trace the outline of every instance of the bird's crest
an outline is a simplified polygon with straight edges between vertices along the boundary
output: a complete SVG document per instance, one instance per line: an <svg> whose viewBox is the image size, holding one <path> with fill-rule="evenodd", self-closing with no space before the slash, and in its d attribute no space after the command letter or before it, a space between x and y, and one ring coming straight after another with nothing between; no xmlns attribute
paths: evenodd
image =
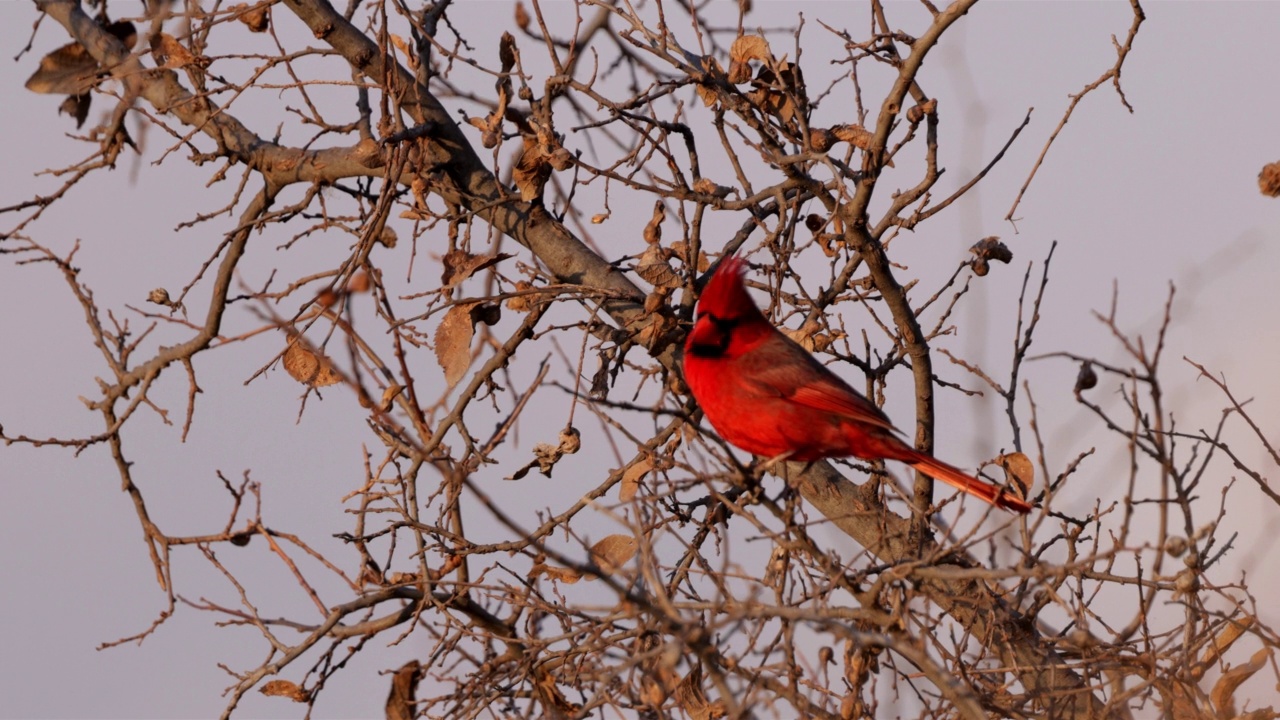
<svg viewBox="0 0 1280 720"><path fill-rule="evenodd" d="M747 263L734 254L721 259L718 267L701 294L697 307L699 315L710 314L722 319L738 318L751 314L759 314L759 310L747 292L744 282L744 276L747 269Z"/></svg>

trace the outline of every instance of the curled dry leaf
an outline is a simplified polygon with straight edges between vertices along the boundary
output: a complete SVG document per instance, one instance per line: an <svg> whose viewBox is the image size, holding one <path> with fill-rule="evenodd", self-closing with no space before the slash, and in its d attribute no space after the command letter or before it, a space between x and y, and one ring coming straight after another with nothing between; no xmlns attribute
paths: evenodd
<svg viewBox="0 0 1280 720"><path fill-rule="evenodd" d="M26 82L25 87L30 91L42 94L65 94L75 96L82 95L97 84L100 68L84 46L77 42L73 42L56 49L42 57L38 68ZM116 22L105 26L106 31L115 37L128 49L132 49L137 39L136 29L131 22Z"/></svg>
<svg viewBox="0 0 1280 720"><path fill-rule="evenodd" d="M637 494L642 480L654 467L652 459L647 456L626 469L621 479L619 491L619 501L624 502L630 502Z"/></svg>
<svg viewBox="0 0 1280 720"><path fill-rule="evenodd" d="M638 540L633 536L629 535L615 534L606 537L593 545L590 551L591 559L603 575L613 575L635 555L639 545Z"/></svg>
<svg viewBox="0 0 1280 720"><path fill-rule="evenodd" d="M679 276L672 268L669 262L669 252L656 243L649 245L637 260L636 273L656 288L674 289L681 285Z"/></svg>
<svg viewBox="0 0 1280 720"><path fill-rule="evenodd" d="M704 73L704 79L695 86L695 91L706 107L711 107L715 105L719 96L715 84L716 80L725 77L725 72L716 59L710 56L702 56L701 61L702 69Z"/></svg>
<svg viewBox="0 0 1280 720"><path fill-rule="evenodd" d="M866 150L870 147L873 136L872 133L860 125L856 124L842 124L832 127L831 131L837 140L846 142L860 149Z"/></svg>
<svg viewBox="0 0 1280 720"><path fill-rule="evenodd" d="M1077 394L1090 389L1096 386L1098 381L1097 375L1090 362L1082 362L1077 377L1074 390Z"/></svg>
<svg viewBox="0 0 1280 720"><path fill-rule="evenodd" d="M517 2L515 8L515 22L518 28L522 30L528 30L531 20L529 13L522 2Z"/></svg>
<svg viewBox="0 0 1280 720"><path fill-rule="evenodd" d="M506 304L509 309L518 312L528 312L532 307L534 297L531 293L534 287L530 282L521 280L516 283L515 290L518 294L507 299Z"/></svg>
<svg viewBox="0 0 1280 720"><path fill-rule="evenodd" d="M360 270L353 274L349 280L347 286L347 293L356 294L367 292L372 288L372 281L368 272L364 270Z"/></svg>
<svg viewBox="0 0 1280 720"><path fill-rule="evenodd" d="M610 216L612 214L607 212L593 215L591 219L591 224L601 224L607 220Z"/></svg>
<svg viewBox="0 0 1280 720"><path fill-rule="evenodd" d="M979 276L985 276L989 271L989 261L998 261L1007 264L1012 260L1013 256L1011 251L1000 240L998 236L989 236L976 243L970 248L970 252L976 256L971 265L975 274Z"/></svg>
<svg viewBox="0 0 1280 720"><path fill-rule="evenodd" d="M160 33L151 37L151 51L153 58L160 66L171 69L178 69L190 65L207 66L210 60L195 55L172 36L165 33Z"/></svg>
<svg viewBox="0 0 1280 720"><path fill-rule="evenodd" d="M398 396L403 393L404 387L398 383L392 382L384 391L379 404L380 411L387 412L391 409L393 403Z"/></svg>
<svg viewBox="0 0 1280 720"><path fill-rule="evenodd" d="M381 154L381 148L378 142L370 138L364 138L352 149L352 157L363 166L370 168L374 168L381 167L384 163Z"/></svg>
<svg viewBox="0 0 1280 720"><path fill-rule="evenodd" d="M398 237L396 233L392 228L384 226L377 239L378 243L389 249L394 248L398 241Z"/></svg>
<svg viewBox="0 0 1280 720"><path fill-rule="evenodd" d="M443 289L449 289L458 285L478 272L514 256L506 253L498 253L490 255L474 255L463 250L453 250L446 254L442 260L442 281Z"/></svg>
<svg viewBox="0 0 1280 720"><path fill-rule="evenodd" d="M263 684L259 691L262 694L267 696L284 697L299 703L304 703L309 701L310 697L310 692L288 680L278 679Z"/></svg>
<svg viewBox="0 0 1280 720"><path fill-rule="evenodd" d="M314 387L323 387L335 384L341 381L341 377L328 358L307 348L301 340L293 339L283 355L282 364L289 375L299 382Z"/></svg>
<svg viewBox="0 0 1280 720"><path fill-rule="evenodd" d="M1269 197L1280 197L1280 162L1274 162L1264 166L1260 172L1258 178L1258 182L1261 193Z"/></svg>
<svg viewBox="0 0 1280 720"><path fill-rule="evenodd" d="M817 348L813 337L821 327L816 321L807 321L801 328L794 330L783 330L783 333L793 341L811 353Z"/></svg>
<svg viewBox="0 0 1280 720"><path fill-rule="evenodd" d="M513 171L513 179L522 201L529 202L541 198L546 181L549 179L552 168L546 161L546 155L534 136L524 135L523 139L523 149Z"/></svg>
<svg viewBox="0 0 1280 720"><path fill-rule="evenodd" d="M735 192L734 188L723 186L717 184L709 178L704 177L696 181L692 189L696 192L711 195L722 200L732 193Z"/></svg>
<svg viewBox="0 0 1280 720"><path fill-rule="evenodd" d="M702 665L695 665L677 686L674 695L677 704L694 720L717 720L727 715L727 709L722 701L708 702L702 686Z"/></svg>
<svg viewBox="0 0 1280 720"><path fill-rule="evenodd" d="M653 245L659 243L661 239L661 223L664 221L666 212L664 203L660 200L656 202L651 219L647 224L643 232L643 237L646 243Z"/></svg>
<svg viewBox="0 0 1280 720"><path fill-rule="evenodd" d="M679 258L687 264L687 259L689 255L688 247L685 241L681 240L677 240L670 244L671 256ZM695 264L695 271L698 273L704 273L710 266L710 262L705 252L700 249Z"/></svg>
<svg viewBox="0 0 1280 720"><path fill-rule="evenodd" d="M570 584L577 583L582 577L582 573L572 568L568 568L542 563L535 563L529 573L530 579L539 575L544 575L553 580Z"/></svg>
<svg viewBox="0 0 1280 720"><path fill-rule="evenodd" d="M1265 647L1258 650L1247 663L1234 667L1223 673L1211 691L1210 696L1211 701L1218 712L1218 718L1231 718L1236 716L1235 707L1235 693L1239 686L1260 670L1266 666L1271 652ZM1275 717L1274 711L1270 713L1271 717Z"/></svg>
<svg viewBox="0 0 1280 720"><path fill-rule="evenodd" d="M227 8L228 12L237 17L251 32L258 33L265 32L269 27L268 5L260 5L250 9L246 4L236 4Z"/></svg>
<svg viewBox="0 0 1280 720"><path fill-rule="evenodd" d="M474 320L471 309L479 303L472 302L456 304L449 309L437 330L434 337L437 360L444 371L447 387L452 388L463 377L471 362L471 352L470 348L474 330Z"/></svg>
<svg viewBox="0 0 1280 720"><path fill-rule="evenodd" d="M414 704L417 687L422 677L422 668L420 662L415 659L410 661L398 669L393 678L390 691L385 706L385 717L389 720L412 720L418 715Z"/></svg>
<svg viewBox="0 0 1280 720"><path fill-rule="evenodd" d="M728 73L729 82L733 84L742 84L751 78L750 61L755 60L765 63L771 63L773 59L768 42L762 36L752 35L746 35L736 38L730 49L730 67Z"/></svg>
<svg viewBox="0 0 1280 720"><path fill-rule="evenodd" d="M551 477L554 466L564 455L577 453L581 446L580 432L570 426L560 432L558 445L554 446L544 443L536 444L533 449L534 460L530 462L505 479L510 480L519 480L526 476L531 469L537 467L544 476Z"/></svg>
<svg viewBox="0 0 1280 720"><path fill-rule="evenodd" d="M936 114L937 104L937 99L931 99L909 108L906 115L909 122L913 124L918 123L928 115Z"/></svg>
<svg viewBox="0 0 1280 720"><path fill-rule="evenodd" d="M1003 468L1010 485L1019 492L1020 497L1024 498L1028 497L1033 486L1035 475L1034 467L1028 456L1020 452L999 455L994 461Z"/></svg>

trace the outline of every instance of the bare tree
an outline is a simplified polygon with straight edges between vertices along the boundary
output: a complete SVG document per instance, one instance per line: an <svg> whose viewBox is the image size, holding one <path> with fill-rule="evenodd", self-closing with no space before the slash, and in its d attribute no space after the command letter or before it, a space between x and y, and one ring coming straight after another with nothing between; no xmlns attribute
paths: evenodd
<svg viewBox="0 0 1280 720"><path fill-rule="evenodd" d="M83 124L95 103L107 112L82 140L89 155L56 173L60 186L8 204L3 253L61 269L104 365L100 396L85 401L102 430L86 437L29 437L8 417L4 440L78 450L105 444L133 506L168 609L133 641L157 631L185 607L261 632L265 661L234 670L226 716L251 689L314 706L351 656L413 636L422 657L393 671L387 717L884 717L1234 717L1237 687L1265 666L1278 637L1258 620L1247 586L1209 574L1230 544L1220 510L1195 490L1225 462L1277 502L1262 473L1246 467L1223 438L1236 424L1280 460L1222 380L1226 411L1212 433L1177 430L1161 400L1164 324L1157 338L1134 337L1111 313L1098 315L1132 361L1121 367L1056 349L1040 357L1080 364L1076 396L1130 453L1126 468L1102 467L1086 449L1064 468L1047 464L1030 387L1022 379L1050 278L1051 253L1017 273L987 274L1013 255L996 237L947 247L941 282L921 278L892 258L916 229L977 185L1027 126L1023 121L983 169L944 194L939 154L942 115L920 72L931 50L977 0L907 9L874 1L856 17L801 18L785 29L753 29L751 3L517 3L507 32L469 38L451 19L477 6L446 2L286 0L233 5L149 1L141 17L116 17L119 5L35 0L71 42L45 56L27 88L68 96L62 108ZM904 490L881 463L742 463L703 422L680 377L680 350L701 282L717 256L745 256L772 318L846 377L861 370L868 396L882 401L899 377L914 394L914 444L933 449L936 392L993 393L1006 407L1008 451L986 464L994 482L1028 485L1038 509L1024 520L934 493L926 476ZM197 534L153 522L146 488L132 470L135 419L169 411L151 396L159 379L184 372L188 392L178 441L200 422L198 358L246 343L261 355L257 366L237 368L252 383L287 374L301 384L300 417L314 396L329 395L366 422L366 476L349 485L347 524L313 536L280 528L252 478L203 477L227 490L218 533ZM208 246L206 263L149 294L152 309L101 307L73 260L39 235L41 216L66 211L82 182L135 153L209 168L220 191L181 228ZM952 315L975 282L1009 282L1022 285L1012 352L999 370L981 367L945 349ZM275 558L311 604L286 617L258 610L281 586L244 581L225 558L255 551ZM1076 475L1124 476L1128 484L1081 516L1064 513L1054 497ZM204 562L221 572L238 603L189 599L173 581L174 564ZM1144 14L1132 0L1133 21L1110 69L1073 98L1045 153L1084 95L1119 78ZM348 249L318 273L306 259L319 237ZM845 307L878 329L854 338L840 321ZM279 243L273 262L245 254L257 237ZM554 474L535 508L516 490ZM1126 415L1093 398L1101 386L1120 390ZM585 510L603 510L615 530L602 536ZM270 38L268 54L243 51L255 32ZM530 453L512 441L518 431L541 440ZM1157 474L1154 497L1135 479ZM233 316L255 326L229 333Z"/></svg>

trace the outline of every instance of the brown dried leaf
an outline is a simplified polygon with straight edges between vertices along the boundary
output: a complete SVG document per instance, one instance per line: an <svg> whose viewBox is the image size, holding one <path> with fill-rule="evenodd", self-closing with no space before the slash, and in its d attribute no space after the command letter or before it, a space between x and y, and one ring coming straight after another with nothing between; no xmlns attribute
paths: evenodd
<svg viewBox="0 0 1280 720"><path fill-rule="evenodd" d="M755 60L767 63L771 62L773 58L770 47L766 39L757 35L744 35L735 39L730 49L730 58L732 62L747 62Z"/></svg>
<svg viewBox="0 0 1280 720"><path fill-rule="evenodd" d="M236 15L238 20L247 26L250 31L256 33L265 32L269 27L268 5L261 5L250 9L244 4L236 4L227 8L228 12Z"/></svg>
<svg viewBox="0 0 1280 720"><path fill-rule="evenodd" d="M931 99L909 108L906 115L909 122L913 124L919 123L925 116L935 114L937 107L937 99Z"/></svg>
<svg viewBox="0 0 1280 720"><path fill-rule="evenodd" d="M834 126L831 130L836 139L850 144L863 150L867 150L870 146L873 136L873 134L860 125L854 124L843 124Z"/></svg>
<svg viewBox="0 0 1280 720"><path fill-rule="evenodd" d="M816 347L814 336L821 327L819 323L815 321L807 321L801 328L794 330L782 330L785 335L809 352L815 351Z"/></svg>
<svg viewBox="0 0 1280 720"><path fill-rule="evenodd" d="M595 544L590 551L592 561L604 575L613 575L636 554L639 544L636 538L630 535L615 534L606 537Z"/></svg>
<svg viewBox="0 0 1280 720"><path fill-rule="evenodd" d="M994 461L1004 469L1009 485L1016 490L1018 495L1023 498L1028 497L1034 484L1035 474L1034 466L1028 457L1024 453L1014 452L1000 455Z"/></svg>
<svg viewBox="0 0 1280 720"><path fill-rule="evenodd" d="M534 295L530 294L524 294L520 295L516 295L507 299L506 304L509 309L518 312L528 312L532 307ZM516 282L515 291L522 293L533 290L533 284L524 280Z"/></svg>
<svg viewBox="0 0 1280 720"><path fill-rule="evenodd" d="M36 71L26 82L25 87L32 92L47 94L81 95L96 85L99 67L83 45L73 42L55 49L43 57ZM106 31L117 38L127 49L132 49L137 39L136 29L132 23L123 21L109 24L105 27Z"/></svg>
<svg viewBox="0 0 1280 720"><path fill-rule="evenodd" d="M1245 616L1238 620L1230 621L1206 648L1198 664L1201 668L1205 668L1216 663L1227 650L1254 625L1256 619L1252 616Z"/></svg>
<svg viewBox="0 0 1280 720"><path fill-rule="evenodd" d="M464 376L471 363L471 352L470 348L474 329L474 321L470 310L478 303L470 302L456 305L450 308L436 331L434 339L436 357L444 372L447 385L451 389Z"/></svg>
<svg viewBox="0 0 1280 720"><path fill-rule="evenodd" d="M416 71L419 66L419 61L416 53L413 48L405 39L398 35L391 33L389 36L392 43L406 59L406 64L411 71Z"/></svg>
<svg viewBox="0 0 1280 720"><path fill-rule="evenodd" d="M661 223L664 221L666 212L665 207L662 201L656 201L651 219L647 224L643 232L643 237L646 243L653 245L659 243L661 239Z"/></svg>
<svg viewBox="0 0 1280 720"><path fill-rule="evenodd" d="M1280 162L1274 162L1264 166L1260 172L1258 178L1258 182L1261 193L1269 197L1280 197ZM28 86L30 89L30 80Z"/></svg>
<svg viewBox="0 0 1280 720"><path fill-rule="evenodd" d="M282 358L282 364L289 375L299 382L315 387L323 387L335 384L341 381L341 377L328 358L312 351L300 340L291 340Z"/></svg>
<svg viewBox="0 0 1280 720"><path fill-rule="evenodd" d="M637 494L643 479L653 468L652 458L646 457L625 470L621 479L618 499L622 502L630 502Z"/></svg>
<svg viewBox="0 0 1280 720"><path fill-rule="evenodd" d="M412 660L400 667L394 675L389 693L385 706L385 719L390 720L413 720L417 715L414 703L417 687L422 675L421 664L416 660Z"/></svg>
<svg viewBox="0 0 1280 720"><path fill-rule="evenodd" d="M696 192L710 195L722 199L734 192L734 188L723 186L717 184L709 178L703 177L694 183L693 190Z"/></svg>
<svg viewBox="0 0 1280 720"><path fill-rule="evenodd" d="M637 260L636 273L647 282L659 289L671 289L678 288L681 284L679 276L670 266L668 252L656 243L649 245Z"/></svg>
<svg viewBox="0 0 1280 720"><path fill-rule="evenodd" d="M768 61L772 57L769 44L766 39L758 35L743 35L736 38L730 49L730 59L737 61L747 61L751 60Z"/></svg>
<svg viewBox="0 0 1280 720"><path fill-rule="evenodd" d="M259 691L263 695L270 696L285 697L299 703L304 703L309 701L310 697L310 693L296 684L290 681L281 679L276 679L263 684Z"/></svg>
<svg viewBox="0 0 1280 720"><path fill-rule="evenodd" d="M80 129L87 117L91 104L91 95L88 93L77 95L69 95L59 106L58 113L71 115L76 120L76 128Z"/></svg>
<svg viewBox="0 0 1280 720"><path fill-rule="evenodd" d="M463 250L453 250L446 254L442 260L443 271L442 276L443 289L449 289L456 286L481 270L485 269L514 256L506 253L498 253L490 255L474 255Z"/></svg>
<svg viewBox="0 0 1280 720"><path fill-rule="evenodd" d="M545 443L538 443L533 447L534 460L530 462L505 479L510 480L519 480L524 477L536 466L545 477L551 477L554 466L564 455L577 453L581 446L580 433L570 425L559 433L559 443L556 447Z"/></svg>
<svg viewBox="0 0 1280 720"><path fill-rule="evenodd" d="M388 412L391 408L393 403L398 396L403 393L404 387L398 383L394 382L386 388L383 393L379 405L379 409L383 412Z"/></svg>
<svg viewBox="0 0 1280 720"><path fill-rule="evenodd" d="M530 24L531 18L528 12L525 8L523 2L517 2L515 9L515 20L516 24L519 29L527 31Z"/></svg>
<svg viewBox="0 0 1280 720"><path fill-rule="evenodd" d="M195 55L172 36L165 33L160 33L151 37L151 53L157 64L165 68L176 69L192 64L207 65L208 61Z"/></svg>
<svg viewBox="0 0 1280 720"><path fill-rule="evenodd" d="M1097 385L1098 379L1097 375L1090 362L1082 362L1079 369L1074 389L1075 394L1091 389Z"/></svg>
<svg viewBox="0 0 1280 720"><path fill-rule="evenodd" d="M695 665L685 677L681 680L674 693L676 703L694 720L715 720L727 716L727 709L722 701L709 702L702 687L702 665Z"/></svg>
<svg viewBox="0 0 1280 720"><path fill-rule="evenodd" d="M582 574L578 571L574 569L545 564L546 563L536 563L531 569L529 575L530 578L540 575L544 575L553 580L573 584L582 579Z"/></svg>
<svg viewBox="0 0 1280 720"><path fill-rule="evenodd" d="M993 260L1008 264L1013 258L1012 253L1007 246L1003 244L998 236L989 236L977 242L970 248L970 252L977 256L978 260L989 261Z"/></svg>
<svg viewBox="0 0 1280 720"><path fill-rule="evenodd" d="M592 224L601 224L607 220L610 217L611 213L601 213L592 216L591 221Z"/></svg>
<svg viewBox="0 0 1280 720"><path fill-rule="evenodd" d="M1210 699L1217 711L1219 718L1236 718L1235 703L1235 693L1239 686L1246 681L1266 665L1269 658L1270 651L1265 647L1258 650L1246 664L1232 668L1223 673L1210 693ZM1272 709L1267 717L1276 717Z"/></svg>
<svg viewBox="0 0 1280 720"><path fill-rule="evenodd" d="M535 137L526 134L523 138L523 149L513 171L513 180L520 194L522 201L528 202L541 198L544 186L551 173L551 168L543 151Z"/></svg>

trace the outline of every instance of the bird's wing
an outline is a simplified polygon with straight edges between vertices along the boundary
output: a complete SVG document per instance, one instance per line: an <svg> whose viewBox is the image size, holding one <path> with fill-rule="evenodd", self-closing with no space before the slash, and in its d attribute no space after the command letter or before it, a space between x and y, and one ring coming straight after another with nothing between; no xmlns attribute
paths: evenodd
<svg viewBox="0 0 1280 720"><path fill-rule="evenodd" d="M805 353L806 365L799 368L782 363L756 367L748 374L756 392L763 396L784 398L799 405L838 415L853 421L879 427L896 432L890 420L879 408L856 391L815 359Z"/></svg>

